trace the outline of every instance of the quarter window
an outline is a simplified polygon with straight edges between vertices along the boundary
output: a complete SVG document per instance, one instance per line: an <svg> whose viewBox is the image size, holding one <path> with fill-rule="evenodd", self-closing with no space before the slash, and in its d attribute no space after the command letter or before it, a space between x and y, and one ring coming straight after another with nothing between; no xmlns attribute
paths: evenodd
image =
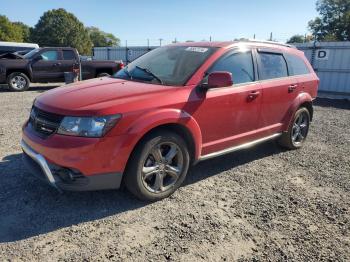
<svg viewBox="0 0 350 262"><path fill-rule="evenodd" d="M309 74L310 72L304 61L299 57L295 55L289 54L285 54L286 59L288 63L289 73L291 76L300 75Z"/></svg>
<svg viewBox="0 0 350 262"><path fill-rule="evenodd" d="M47 52L43 52L41 55L42 59L46 61L53 61L58 60L58 52L56 51L45 51Z"/></svg>
<svg viewBox="0 0 350 262"><path fill-rule="evenodd" d="M259 72L259 78L262 80L272 79L286 77L288 76L287 64L282 54L272 53L267 53L259 52L260 63Z"/></svg>
<svg viewBox="0 0 350 262"><path fill-rule="evenodd" d="M234 53L230 55L227 55L219 59L210 70L209 74L210 73L216 71L227 71L232 73L233 83L235 84L239 84L243 83L252 82L255 80L254 73L254 69L252 56L252 52L246 52L244 53Z"/></svg>

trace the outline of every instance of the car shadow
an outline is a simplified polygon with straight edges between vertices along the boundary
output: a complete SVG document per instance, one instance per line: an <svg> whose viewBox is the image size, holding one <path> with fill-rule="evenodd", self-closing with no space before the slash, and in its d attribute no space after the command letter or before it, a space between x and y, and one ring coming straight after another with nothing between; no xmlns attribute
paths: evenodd
<svg viewBox="0 0 350 262"><path fill-rule="evenodd" d="M254 147L241 150L228 154L211 159L200 162L196 165L192 167L188 176L185 182L185 185L189 185L208 178L234 168L241 166L259 159L278 154L287 151L280 146L279 147L275 141L269 141L262 144L257 145Z"/></svg>
<svg viewBox="0 0 350 262"><path fill-rule="evenodd" d="M64 83L57 83L53 84L37 85L34 84L26 91L23 92L32 91L34 91L40 93L44 92L51 89L58 87L62 85L64 85ZM6 86L8 85L0 85L0 93L11 92L13 92Z"/></svg>
<svg viewBox="0 0 350 262"><path fill-rule="evenodd" d="M125 190L118 190L87 192L66 192L60 193L56 190L43 182L35 178L27 171L22 163L22 154L15 154L4 157L0 163L0 243L20 240L54 231L59 229L86 222L104 218L129 210L132 210L143 206L146 204L137 200Z"/></svg>
<svg viewBox="0 0 350 262"><path fill-rule="evenodd" d="M314 101L314 105L317 106L324 107L328 107L340 109L349 109L350 111L350 100L344 99L336 99L322 98L318 98Z"/></svg>
<svg viewBox="0 0 350 262"><path fill-rule="evenodd" d="M0 163L0 243L16 241L36 236L85 222L102 219L128 211L140 208L147 205L148 203L140 201L135 198L124 189L118 190L87 192L68 192L60 193L53 188L38 180L28 173L22 163L22 154L15 154L4 157ZM189 185L218 174L222 172L245 164L249 162L275 154L281 153L283 150L276 146L274 142L269 142L251 149L233 153L210 160L203 161L192 167L186 180L184 186Z"/></svg>

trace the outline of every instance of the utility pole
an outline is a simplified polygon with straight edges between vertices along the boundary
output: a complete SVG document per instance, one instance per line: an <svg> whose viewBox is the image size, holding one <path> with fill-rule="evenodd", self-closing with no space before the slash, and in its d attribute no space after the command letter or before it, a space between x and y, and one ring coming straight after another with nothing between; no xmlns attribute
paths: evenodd
<svg viewBox="0 0 350 262"><path fill-rule="evenodd" d="M160 37L159 42L160 44L158 45L162 46L162 43L163 39L161 38Z"/></svg>
<svg viewBox="0 0 350 262"><path fill-rule="evenodd" d="M174 43L177 43L177 38L175 36Z"/></svg>
<svg viewBox="0 0 350 262"><path fill-rule="evenodd" d="M125 59L127 65L128 63L128 49L127 45L128 47L127 40L125 40L125 50L126 48L125 55Z"/></svg>
<svg viewBox="0 0 350 262"><path fill-rule="evenodd" d="M209 41L211 42L212 41L212 37L210 35Z"/></svg>
<svg viewBox="0 0 350 262"><path fill-rule="evenodd" d="M255 40L256 38L256 34L254 33L253 39Z"/></svg>
<svg viewBox="0 0 350 262"><path fill-rule="evenodd" d="M273 33L271 31L270 36L270 41L272 41L273 37Z"/></svg>

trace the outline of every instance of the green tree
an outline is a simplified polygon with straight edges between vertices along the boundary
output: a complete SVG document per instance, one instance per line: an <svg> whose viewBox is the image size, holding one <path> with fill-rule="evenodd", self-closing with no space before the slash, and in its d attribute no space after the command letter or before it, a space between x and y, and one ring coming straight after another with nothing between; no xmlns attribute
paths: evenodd
<svg viewBox="0 0 350 262"><path fill-rule="evenodd" d="M302 35L295 35L291 37L287 42L288 43L301 43L305 42L305 37Z"/></svg>
<svg viewBox="0 0 350 262"><path fill-rule="evenodd" d="M21 30L22 37L22 41L25 42L30 42L30 40L31 28L23 23L21 22L13 22L13 25Z"/></svg>
<svg viewBox="0 0 350 262"><path fill-rule="evenodd" d="M95 47L115 46L119 46L120 44L120 39L114 36L113 34L104 32L99 29L100 28L94 27L87 27L87 30L89 34L90 38L92 42Z"/></svg>
<svg viewBox="0 0 350 262"><path fill-rule="evenodd" d="M318 0L316 6L317 11L319 12L320 16L309 22L309 28L318 40L337 41L350 41L350 0Z"/></svg>
<svg viewBox="0 0 350 262"><path fill-rule="evenodd" d="M0 15L0 41L6 41L23 42L23 40L22 29L11 22L6 16Z"/></svg>
<svg viewBox="0 0 350 262"><path fill-rule="evenodd" d="M55 9L45 12L41 17L38 22L33 29L31 35L31 40L37 43L42 46L68 46L76 48L79 52L81 54L87 55L91 53L92 43L89 36L88 32L85 28L82 22L79 21L73 14L68 12L64 9L60 8L61 9Z"/></svg>

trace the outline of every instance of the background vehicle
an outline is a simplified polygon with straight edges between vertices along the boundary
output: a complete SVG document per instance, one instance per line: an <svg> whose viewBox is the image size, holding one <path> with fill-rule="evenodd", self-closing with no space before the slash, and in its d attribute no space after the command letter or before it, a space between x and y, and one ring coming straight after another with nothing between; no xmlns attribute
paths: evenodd
<svg viewBox="0 0 350 262"><path fill-rule="evenodd" d="M26 53L34 49L39 48L39 45L37 44L29 43L25 43L7 42L0 42L0 55L7 53L21 52L21 54Z"/></svg>
<svg viewBox="0 0 350 262"><path fill-rule="evenodd" d="M30 82L64 82L64 72L72 72L75 70L79 70L79 63L81 63L82 73L83 80L103 76L111 75L115 73L123 67L123 63L116 61L80 61L78 53L75 48L59 47L36 48L23 56L14 54L0 59L0 83L7 83L9 87L12 91L23 91L28 89Z"/></svg>
<svg viewBox="0 0 350 262"><path fill-rule="evenodd" d="M316 97L319 80L302 52L288 45L260 42L200 42L196 43L177 44L156 49L139 58L110 78L98 79L48 91L35 100L28 122L24 124L22 146L28 166L58 188L73 190L90 190L118 188L122 182L139 198L145 200L159 200L172 194L184 181L190 164L205 160L273 139L278 139L281 145L290 149L300 148L305 143L313 113L312 101Z"/></svg>

